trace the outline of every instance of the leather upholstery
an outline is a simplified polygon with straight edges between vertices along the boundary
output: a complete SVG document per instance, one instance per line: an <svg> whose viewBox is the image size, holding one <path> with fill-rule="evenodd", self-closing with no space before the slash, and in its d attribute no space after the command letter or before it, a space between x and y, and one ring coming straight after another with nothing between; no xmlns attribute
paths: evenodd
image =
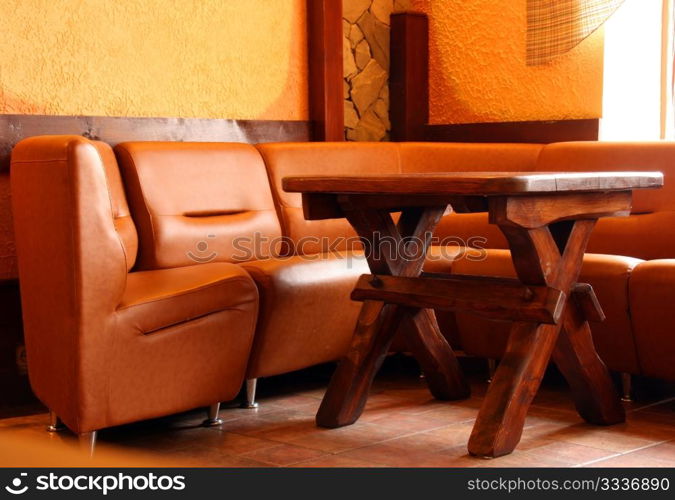
<svg viewBox="0 0 675 500"><path fill-rule="evenodd" d="M675 365L673 355L675 351L675 335L672 328L675 323L675 310L673 306L675 299L675 259L660 259L641 263L633 271L629 284L629 288L632 324L641 372L645 375L673 380L675 379Z"/></svg>
<svg viewBox="0 0 675 500"><path fill-rule="evenodd" d="M285 373L321 363L338 360L349 347L361 304L350 299L350 295L359 276L370 272L362 251L338 251L330 253L321 253L249 262L241 265L254 279L260 291L260 317L247 374L248 379ZM457 247L431 247L425 266L426 271L445 269L464 250ZM405 343L400 339L395 342L395 350L405 350Z"/></svg>
<svg viewBox="0 0 675 500"><path fill-rule="evenodd" d="M139 229L141 250L138 269L152 269L194 265L198 263L214 261L237 262L274 255L273 241L280 238L280 229L269 188L264 164L256 150L251 145L228 143L127 142L115 147L132 209Z"/></svg>
<svg viewBox="0 0 675 500"><path fill-rule="evenodd" d="M31 378L40 398L81 429L160 414L198 404L209 404L209 396L227 400L238 389L251 339L258 287L261 303L255 342L246 371L248 377L268 376L339 358L349 344L359 306L348 297L358 275L368 271L361 254L335 239L355 236L346 220L305 221L300 194L283 192L280 181L288 175L500 170L537 171L564 170L662 170L666 177L665 189L635 193L633 216L600 220L591 239L580 279L592 283L609 319L591 325L597 349L611 369L675 379L675 366L668 362L669 337L666 318L672 262L639 260L674 258L675 186L670 184L675 145L667 143L453 144L411 143L292 143L256 145L213 143L128 143L116 146L133 220L108 146L71 137L23 141L14 153L13 189L22 194L14 201L20 261ZM514 275L505 239L496 226L488 224L486 214L445 214L435 233L453 246L442 259L428 258L425 271ZM460 314L437 312L440 327L455 347L479 356L500 357L509 325ZM256 238L257 234L269 244L256 245L257 253L234 247L235 237ZM63 394L64 381L84 373L75 400ZM45 349L44 332L64 332L58 347ZM77 408L98 408L81 422ZM95 340L80 334L86 328L101 332ZM188 380L192 398L175 388ZM280 235L293 244L277 245ZM152 391L151 405L142 404ZM120 373L110 383L109 372ZM96 255L96 263L82 257ZM31 207L40 207L39 217Z"/></svg>
<svg viewBox="0 0 675 500"><path fill-rule="evenodd" d="M257 293L254 283L236 265L224 264L209 270L197 266L180 270L154 271L150 274L128 273L134 257L134 226L128 216L124 195L109 146L76 136L46 136L23 140L12 152L11 182L29 374L34 393L75 432L86 432L141 419L160 416L233 398L240 388L252 340L257 311Z"/></svg>
<svg viewBox="0 0 675 500"><path fill-rule="evenodd" d="M661 142L618 143L608 142L576 142L549 144L542 150L537 167L537 171L569 170L567 171L612 170L662 171L664 175L664 188L653 190L639 190L633 193L633 208L631 217L600 219L589 241L589 251L630 256L645 259L663 258L675 256L675 235L672 231L654 230L671 227L675 220L675 170L673 166L675 155L675 143L665 141Z"/></svg>
<svg viewBox="0 0 675 500"><path fill-rule="evenodd" d="M364 172L400 173L400 163L397 145L393 143L292 143L260 144L256 146L265 161L278 214L284 233L296 247L303 241L303 253L309 254L324 251L320 243L306 240L316 237L323 238L333 244L341 239L354 237L355 233L345 218L315 221L306 221L303 215L301 194L285 192L281 186L282 179L287 176L316 174L357 175ZM342 243L333 246L337 251L349 248L342 239ZM298 253L294 248L287 248L284 253L291 254Z"/></svg>
<svg viewBox="0 0 675 500"><path fill-rule="evenodd" d="M314 254L309 261L307 256L298 256L249 262L242 265L255 281L260 290L260 317L246 378L253 378L275 375L338 359L346 352L349 347L361 304L350 300L350 295L359 276L370 271L362 255L346 252L333 254Z"/></svg>
<svg viewBox="0 0 675 500"><path fill-rule="evenodd" d="M436 172L459 171L471 172L478 171L531 171L535 169L537 161L543 146L539 144L522 144L500 143L481 144L475 143L398 143L400 153L401 167L402 173L417 172Z"/></svg>
<svg viewBox="0 0 675 500"><path fill-rule="evenodd" d="M225 309L234 310L243 305L256 302L257 296L248 274L239 267L228 263L211 263L161 270L140 271L129 274L126 289L117 310L119 321L138 333L147 335L188 320L202 317Z"/></svg>

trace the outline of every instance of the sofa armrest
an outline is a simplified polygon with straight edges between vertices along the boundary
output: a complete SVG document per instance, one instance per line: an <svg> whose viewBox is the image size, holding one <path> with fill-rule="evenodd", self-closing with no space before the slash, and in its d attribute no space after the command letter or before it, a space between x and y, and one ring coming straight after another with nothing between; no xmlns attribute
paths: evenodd
<svg viewBox="0 0 675 500"><path fill-rule="evenodd" d="M111 197L100 153L93 142L78 136L45 136L26 139L18 144L12 153L11 174L11 190L27 351L31 383L37 396L65 420L69 419L72 409L93 399L105 398L105 354L111 344L110 333L115 311L125 289L127 269L124 247L114 224ZM78 375L85 367L95 374L84 380ZM67 381L78 381L75 388Z"/></svg>

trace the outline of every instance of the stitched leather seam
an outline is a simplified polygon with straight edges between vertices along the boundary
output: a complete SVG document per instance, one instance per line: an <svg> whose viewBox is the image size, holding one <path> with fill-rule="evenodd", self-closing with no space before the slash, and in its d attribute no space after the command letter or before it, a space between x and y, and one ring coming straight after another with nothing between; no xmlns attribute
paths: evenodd
<svg viewBox="0 0 675 500"><path fill-rule="evenodd" d="M110 189L108 175L107 177L104 161L97 147L93 143L91 144L95 151L100 161L103 170L103 174L105 181L106 190L108 193L108 198L112 215L113 227L118 240L122 249L125 261L125 269L127 275L130 268L129 263L129 257L126 248L124 244L117 228L114 224L115 220L123 217L116 217L115 214L113 199ZM125 275L125 290L126 288L126 277Z"/></svg>
<svg viewBox="0 0 675 500"><path fill-rule="evenodd" d="M121 173L130 170L130 174L135 178L131 180L134 181L143 201L142 206L137 208L144 212L148 222L153 243L157 241L155 228L153 221L153 217L150 212L149 207L140 179L137 166L131 154L123 147L114 148L121 155L126 156L131 165L130 169L121 169ZM151 257L152 261L156 261L157 257L153 251L151 256L144 255L142 260L146 260ZM141 248L147 253L147 248ZM141 247L140 240L139 242L139 247ZM146 247L147 245L142 246Z"/></svg>
<svg viewBox="0 0 675 500"><path fill-rule="evenodd" d="M156 328L145 332L141 332L141 335L146 336L158 334L167 329L201 319L221 312L231 311L237 309L237 307L233 306L226 308L222 309L218 309L208 312L183 320ZM240 304L243 305L252 302L251 301Z"/></svg>

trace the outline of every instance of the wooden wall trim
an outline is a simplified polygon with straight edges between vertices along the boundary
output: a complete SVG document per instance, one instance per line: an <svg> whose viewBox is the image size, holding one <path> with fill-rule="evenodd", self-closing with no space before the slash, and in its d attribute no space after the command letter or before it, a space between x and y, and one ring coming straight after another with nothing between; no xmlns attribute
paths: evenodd
<svg viewBox="0 0 675 500"><path fill-rule="evenodd" d="M521 143L548 143L570 141L593 141L598 140L599 126L599 119L576 119L574 120L503 122L444 125L426 125L424 135L424 141L451 142L475 142L479 143L496 142Z"/></svg>
<svg viewBox="0 0 675 500"><path fill-rule="evenodd" d="M309 112L313 127L313 139L319 141L344 141L343 65L342 0L307 0L308 49L309 55Z"/></svg>
<svg viewBox="0 0 675 500"><path fill-rule="evenodd" d="M297 141L307 141L312 139L311 124L306 121L232 120L220 119L110 117L82 116L10 115L0 115L0 171L8 169L11 150L16 143L24 138L37 135L66 134L75 134L104 141L112 145L126 141L183 141L244 142L251 143Z"/></svg>
<svg viewBox="0 0 675 500"><path fill-rule="evenodd" d="M429 113L428 70L428 17L422 13L403 12L392 14L390 46L391 59L390 72L390 105L391 137L393 141L407 141L424 140L424 128L428 121Z"/></svg>

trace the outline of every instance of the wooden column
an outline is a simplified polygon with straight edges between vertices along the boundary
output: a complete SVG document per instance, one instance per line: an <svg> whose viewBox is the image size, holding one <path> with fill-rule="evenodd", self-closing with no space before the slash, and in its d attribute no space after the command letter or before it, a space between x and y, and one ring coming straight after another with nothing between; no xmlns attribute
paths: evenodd
<svg viewBox="0 0 675 500"><path fill-rule="evenodd" d="M309 107L310 119L313 123L313 139L319 141L344 141L343 66L342 41L342 0L307 0L307 11L309 64Z"/></svg>
<svg viewBox="0 0 675 500"><path fill-rule="evenodd" d="M391 137L393 141L424 140L425 130L429 118L428 61L428 19L426 14L413 12L393 13L391 17L390 68L390 115L392 127Z"/></svg>

